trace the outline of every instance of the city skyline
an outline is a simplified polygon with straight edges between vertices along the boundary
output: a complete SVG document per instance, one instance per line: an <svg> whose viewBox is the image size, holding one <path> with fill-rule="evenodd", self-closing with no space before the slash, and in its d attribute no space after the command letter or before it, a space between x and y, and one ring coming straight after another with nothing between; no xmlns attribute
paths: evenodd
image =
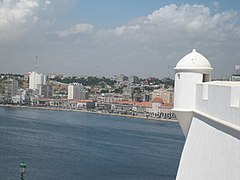
<svg viewBox="0 0 240 180"><path fill-rule="evenodd" d="M93 0L89 1L83 0L79 1L71 0L47 1L29 0L11 0L0 2L0 33L1 73L25 73L34 70L36 55L38 59L38 70L42 73L62 73L68 75L97 75L110 76L116 74L136 75L142 77L173 77L175 64L194 48L208 59L214 69L213 76L225 78L234 72L234 66L239 64L240 54L240 23L239 19L240 2L236 0L230 1L196 1L192 0L172 1L143 0L139 1L133 0L113 1L105 0L101 1Z"/></svg>

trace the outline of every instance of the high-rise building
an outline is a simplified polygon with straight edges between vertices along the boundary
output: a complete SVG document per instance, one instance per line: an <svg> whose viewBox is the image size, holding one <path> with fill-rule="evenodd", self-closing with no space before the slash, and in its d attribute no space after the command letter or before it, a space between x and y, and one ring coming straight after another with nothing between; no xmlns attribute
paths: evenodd
<svg viewBox="0 0 240 180"><path fill-rule="evenodd" d="M73 84L69 84L68 87L68 99L85 99L86 92L83 85L78 83L71 83Z"/></svg>
<svg viewBox="0 0 240 180"><path fill-rule="evenodd" d="M53 95L53 86L51 85L47 85L39 84L38 87L39 92L39 96L41 96L47 98L54 96Z"/></svg>
<svg viewBox="0 0 240 180"><path fill-rule="evenodd" d="M38 90L38 85L46 85L47 77L45 74L40 74L34 71L30 73L29 78L29 89L36 90Z"/></svg>
<svg viewBox="0 0 240 180"><path fill-rule="evenodd" d="M8 78L8 79L4 81L5 85L5 98L7 101L11 100L12 96L15 96L17 94L18 90L18 82L19 81L15 80L15 78Z"/></svg>

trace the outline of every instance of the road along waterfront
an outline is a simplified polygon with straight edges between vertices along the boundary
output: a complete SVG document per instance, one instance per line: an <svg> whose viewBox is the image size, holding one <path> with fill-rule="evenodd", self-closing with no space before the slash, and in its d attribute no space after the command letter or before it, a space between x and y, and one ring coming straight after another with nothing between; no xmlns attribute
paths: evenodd
<svg viewBox="0 0 240 180"><path fill-rule="evenodd" d="M132 115L128 115L116 113L108 113L101 111L96 111L84 109L70 109L58 107L59 108L53 107L49 107L33 106L15 105L8 105L10 104L3 105L5 104L0 104L0 107L4 107L21 108L27 108L34 109L45 110L62 111L79 112L89 113L100 114L110 115L114 116L118 116L132 118L144 119L160 121L174 122L178 122L178 120L174 118L172 119L167 118L163 118L147 116Z"/></svg>

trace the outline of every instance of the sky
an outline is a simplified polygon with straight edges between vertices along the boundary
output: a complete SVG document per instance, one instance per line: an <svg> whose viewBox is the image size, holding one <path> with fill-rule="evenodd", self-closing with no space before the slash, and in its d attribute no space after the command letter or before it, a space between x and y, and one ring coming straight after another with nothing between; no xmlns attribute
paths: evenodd
<svg viewBox="0 0 240 180"><path fill-rule="evenodd" d="M206 0L199 1L195 0L83 0L0 0L0 73L27 73L34 70L37 61L37 68L39 73L54 73L68 75L79 75L108 76L123 74L130 76L136 75L142 77L174 77L174 67L181 58L195 49L209 60L213 68L212 78L225 78L234 73L234 66L240 64L240 0L220 0L216 1Z"/></svg>

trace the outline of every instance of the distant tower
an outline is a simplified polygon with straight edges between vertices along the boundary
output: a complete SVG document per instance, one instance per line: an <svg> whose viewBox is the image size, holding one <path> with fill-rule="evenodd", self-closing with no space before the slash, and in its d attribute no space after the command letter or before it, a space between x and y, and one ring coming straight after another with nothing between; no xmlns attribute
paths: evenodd
<svg viewBox="0 0 240 180"><path fill-rule="evenodd" d="M195 108L196 92L196 83L201 82L206 82L210 81L211 77L210 75L212 70L211 65L208 60L194 49L193 50L193 51L182 58L177 64L175 68L176 73L175 74L174 104L174 108L173 110L176 115L183 132L186 137L190 126L193 115L193 109Z"/></svg>
<svg viewBox="0 0 240 180"><path fill-rule="evenodd" d="M36 55L35 64L35 72L37 72L37 57Z"/></svg>
<svg viewBox="0 0 240 180"><path fill-rule="evenodd" d="M37 67L37 57L36 55L35 62L35 70L29 74L29 89L35 90L39 90L40 87L38 86L42 85L46 85L47 81L47 75L43 74L40 74L36 71L38 70Z"/></svg>

